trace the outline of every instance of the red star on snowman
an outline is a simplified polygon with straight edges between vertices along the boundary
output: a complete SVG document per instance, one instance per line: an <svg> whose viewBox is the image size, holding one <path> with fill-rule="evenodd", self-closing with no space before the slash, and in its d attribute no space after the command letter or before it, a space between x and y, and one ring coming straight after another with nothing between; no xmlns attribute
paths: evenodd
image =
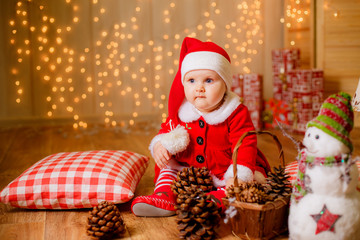
<svg viewBox="0 0 360 240"><path fill-rule="evenodd" d="M315 233L316 235L324 231L328 231L335 232L335 226L334 226L336 222L341 216L342 215L332 214L327 208L325 204L319 214L315 214L310 216L316 221L317 225L316 231Z"/></svg>

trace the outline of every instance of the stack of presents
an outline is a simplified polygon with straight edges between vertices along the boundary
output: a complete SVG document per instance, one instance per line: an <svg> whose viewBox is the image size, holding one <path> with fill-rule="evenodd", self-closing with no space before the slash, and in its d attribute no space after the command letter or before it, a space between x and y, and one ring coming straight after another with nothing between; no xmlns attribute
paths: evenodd
<svg viewBox="0 0 360 240"><path fill-rule="evenodd" d="M239 95L243 102L248 108L253 122L256 129L269 128L274 128L278 127L278 122L287 130L300 133L304 133L306 128L306 123L315 117L319 112L323 99L323 71L315 69L300 69L300 53L299 49L277 49L272 51L273 85L273 97L264 103L262 93L262 76L256 73L246 74L237 74L233 76L233 83L232 90Z"/></svg>

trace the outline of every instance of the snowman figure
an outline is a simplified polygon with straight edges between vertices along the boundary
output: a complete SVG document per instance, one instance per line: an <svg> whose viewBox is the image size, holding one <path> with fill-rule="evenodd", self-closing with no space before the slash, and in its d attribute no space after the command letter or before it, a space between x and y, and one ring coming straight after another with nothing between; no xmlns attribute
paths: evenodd
<svg viewBox="0 0 360 240"><path fill-rule="evenodd" d="M300 153L298 159L298 169L297 178L294 185L291 200L288 224L289 230L289 239L296 240L304 239L309 240L313 239L340 240L360 240L360 193L357 189L358 181L358 168L351 156L353 147L349 137L349 134L353 127L353 111L351 105L351 98L348 94L341 92L333 95L326 99L321 108L318 116L307 124L307 129L303 141L304 148Z"/></svg>

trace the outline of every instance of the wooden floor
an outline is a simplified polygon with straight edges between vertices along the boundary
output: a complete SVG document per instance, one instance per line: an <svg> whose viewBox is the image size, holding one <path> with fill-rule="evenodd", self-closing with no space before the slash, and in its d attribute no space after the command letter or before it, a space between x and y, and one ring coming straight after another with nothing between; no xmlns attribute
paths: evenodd
<svg viewBox="0 0 360 240"><path fill-rule="evenodd" d="M149 156L148 144L156 132L155 130L146 130L127 132L112 128L96 127L84 131L71 129L72 127L63 126L41 127L0 128L0 190L26 169L39 160L46 156L57 152L113 149L134 151ZM22 239L36 240L49 239L54 240L61 239L72 240L90 239L86 234L85 229L88 209L74 210L55 210L51 211L39 210L27 210L14 208L0 203L0 239L5 240ZM118 205L125 221L127 231L122 239L152 239L178 239L174 217L166 218L147 218L134 216L130 210L131 201L127 203ZM269 159L271 166L279 165L276 148L270 138L259 137L259 147ZM153 160L137 188L136 195L144 195L151 194L153 189L153 169L154 165ZM283 145L286 163L294 161L297 153L293 144L278 131L273 131L279 138ZM229 226L222 223L217 230L217 239L235 239ZM360 129L354 129L352 135L354 142L354 156L360 155L360 138L354 139L354 135L359 137ZM287 235L285 234L276 239L287 239ZM298 139L302 139L302 135L293 135Z"/></svg>

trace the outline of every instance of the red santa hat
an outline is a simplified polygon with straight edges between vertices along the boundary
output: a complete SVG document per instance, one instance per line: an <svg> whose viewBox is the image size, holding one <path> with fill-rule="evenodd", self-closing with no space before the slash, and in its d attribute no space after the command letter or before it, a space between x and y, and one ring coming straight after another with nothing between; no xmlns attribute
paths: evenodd
<svg viewBox="0 0 360 240"><path fill-rule="evenodd" d="M173 119L177 117L178 110L180 107L185 97L183 82L184 77L187 72L194 70L206 69L216 71L224 81L227 87L227 90L230 91L232 82L231 71L231 64L230 57L224 49L212 42L203 42L197 39L186 37L182 44L179 62L179 68L172 85L169 96L168 111L169 117Z"/></svg>

